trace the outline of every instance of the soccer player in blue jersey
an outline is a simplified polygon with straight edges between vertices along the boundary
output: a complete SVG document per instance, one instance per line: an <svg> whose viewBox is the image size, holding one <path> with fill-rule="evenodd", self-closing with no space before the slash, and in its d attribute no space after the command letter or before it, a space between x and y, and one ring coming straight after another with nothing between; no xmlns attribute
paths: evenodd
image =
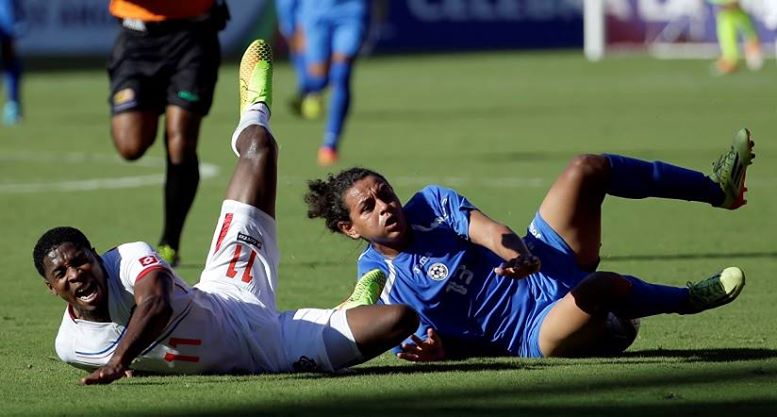
<svg viewBox="0 0 777 417"><path fill-rule="evenodd" d="M369 5L367 0L300 0L299 8L301 28L304 40L305 62L307 69L301 113L308 118L315 118L322 113L321 95L328 83L331 87L328 115L323 141L318 153L318 161L321 166L333 165L338 159L338 148L351 100L351 78L353 66L368 26Z"/></svg>
<svg viewBox="0 0 777 417"><path fill-rule="evenodd" d="M369 242L358 260L358 276L387 277L379 300L387 304L408 304L421 316L421 324L415 335L400 347L398 357L414 361L435 360L456 356L504 354L526 357L584 356L620 353L637 336L634 319L664 313L693 314L731 302L738 296L744 285L744 272L732 266L708 278L681 288L649 283L635 277L612 272L597 271L601 238L601 205L606 195L637 199L655 197L697 201L732 210L744 205L746 169L754 157L749 130L743 129L736 134L732 147L715 164L711 176L663 162L649 162L613 154L576 156L551 187L523 238L489 217L454 190L434 185L425 187L403 206L387 180L376 172L360 168L350 169L322 180L310 181L306 198L309 218L323 218L329 230Z"/></svg>
<svg viewBox="0 0 777 417"><path fill-rule="evenodd" d="M303 97L303 91L306 84L306 70L304 58L304 44L299 23L299 6L300 0L276 0L275 4L279 30L288 45L289 59L294 69L297 80L297 92L290 102L291 110L298 114L301 110L301 105Z"/></svg>
<svg viewBox="0 0 777 417"><path fill-rule="evenodd" d="M3 109L3 123L7 125L11 125L19 123L22 118L20 94L21 74L21 61L16 51L14 41L17 35L17 29L20 19L20 3L16 0L0 0L0 47L2 70L4 74L6 93L6 100Z"/></svg>

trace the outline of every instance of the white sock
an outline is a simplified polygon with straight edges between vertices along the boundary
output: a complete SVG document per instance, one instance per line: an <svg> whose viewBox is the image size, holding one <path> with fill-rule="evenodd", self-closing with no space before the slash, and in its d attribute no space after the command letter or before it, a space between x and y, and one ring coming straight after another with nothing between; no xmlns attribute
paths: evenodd
<svg viewBox="0 0 777 417"><path fill-rule="evenodd" d="M270 115L270 110L265 103L261 102L250 105L245 111L244 111L236 128L232 136L231 145L233 151L239 158L239 153L236 146L238 137L243 130L249 126L254 125L258 125L263 127L274 137L269 123Z"/></svg>

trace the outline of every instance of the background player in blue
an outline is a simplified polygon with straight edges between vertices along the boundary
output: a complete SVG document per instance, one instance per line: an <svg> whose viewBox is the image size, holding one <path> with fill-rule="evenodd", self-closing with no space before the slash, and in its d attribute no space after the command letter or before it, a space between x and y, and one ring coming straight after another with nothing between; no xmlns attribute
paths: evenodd
<svg viewBox="0 0 777 417"><path fill-rule="evenodd" d="M357 261L359 276L377 268L388 276L381 297L382 303L405 303L417 310L423 322L412 340L403 344L399 357L411 360L434 360L455 355L511 354L527 357L558 356L581 356L618 353L628 346L636 333L632 319L663 313L692 314L725 304L736 298L744 286L744 274L738 267L729 267L711 277L682 288L651 284L632 276L597 271L601 238L601 204L607 194L627 198L659 197L703 202L732 210L744 205L746 168L754 158L749 130L738 131L731 149L716 162L711 176L662 162L649 162L617 155L582 155L575 157L549 190L523 239L502 224L492 220L454 190L430 185L413 196L403 207L386 179L373 171L356 168L309 183L308 217L323 217L329 230L370 242Z"/></svg>
<svg viewBox="0 0 777 417"><path fill-rule="evenodd" d="M305 98L302 104L302 114L312 118L321 112L321 95L327 84L331 84L328 115L323 141L318 153L318 161L321 166L328 166L337 162L339 143L350 106L351 96L350 85L353 66L363 39L367 32L369 8L367 0L299 0L300 23L303 34L305 52L306 78L304 90Z"/></svg>
<svg viewBox="0 0 777 417"><path fill-rule="evenodd" d="M6 100L3 109L3 123L7 125L12 125L21 121L22 114L21 109L20 91L21 73L21 61L15 50L14 40L18 34L17 32L20 19L20 3L15 0L0 0L0 51L2 58L2 67L6 92Z"/></svg>
<svg viewBox="0 0 777 417"><path fill-rule="evenodd" d="M297 80L297 92L290 102L290 106L293 112L300 114L303 95L303 91L306 84L306 72L304 56L304 44L298 21L299 17L299 6L300 0L276 0L275 4L279 31L284 38L288 46L289 58L294 69Z"/></svg>

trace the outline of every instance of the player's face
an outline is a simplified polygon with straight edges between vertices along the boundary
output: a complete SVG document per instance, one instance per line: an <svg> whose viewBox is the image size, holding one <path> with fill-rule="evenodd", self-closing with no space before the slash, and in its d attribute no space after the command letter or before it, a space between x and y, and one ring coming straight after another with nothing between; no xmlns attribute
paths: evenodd
<svg viewBox="0 0 777 417"><path fill-rule="evenodd" d="M407 227L401 203L390 185L384 181L374 176L368 176L354 183L352 187L345 192L344 202L349 211L350 222L344 222L340 225L343 233L353 238L362 238L376 244L393 246L403 241L406 234Z"/></svg>
<svg viewBox="0 0 777 417"><path fill-rule="evenodd" d="M105 277L98 255L91 249L78 247L70 242L66 242L51 250L43 260L44 274L50 291L65 300L80 314L81 318L99 315L107 310L107 290Z"/></svg>

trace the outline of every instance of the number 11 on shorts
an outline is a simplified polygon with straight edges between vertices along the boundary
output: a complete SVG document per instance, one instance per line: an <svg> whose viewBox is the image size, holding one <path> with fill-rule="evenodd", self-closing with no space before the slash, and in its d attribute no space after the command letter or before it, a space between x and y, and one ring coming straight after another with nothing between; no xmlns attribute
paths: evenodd
<svg viewBox="0 0 777 417"><path fill-rule="evenodd" d="M234 278L238 272L237 268L237 264L240 259L242 249L243 245L239 244L236 244L234 254L230 262L226 275L230 278ZM251 271L254 261L255 261L256 253L253 249L249 249L250 253L249 257L242 274L241 280L246 283L250 283L253 278Z"/></svg>

